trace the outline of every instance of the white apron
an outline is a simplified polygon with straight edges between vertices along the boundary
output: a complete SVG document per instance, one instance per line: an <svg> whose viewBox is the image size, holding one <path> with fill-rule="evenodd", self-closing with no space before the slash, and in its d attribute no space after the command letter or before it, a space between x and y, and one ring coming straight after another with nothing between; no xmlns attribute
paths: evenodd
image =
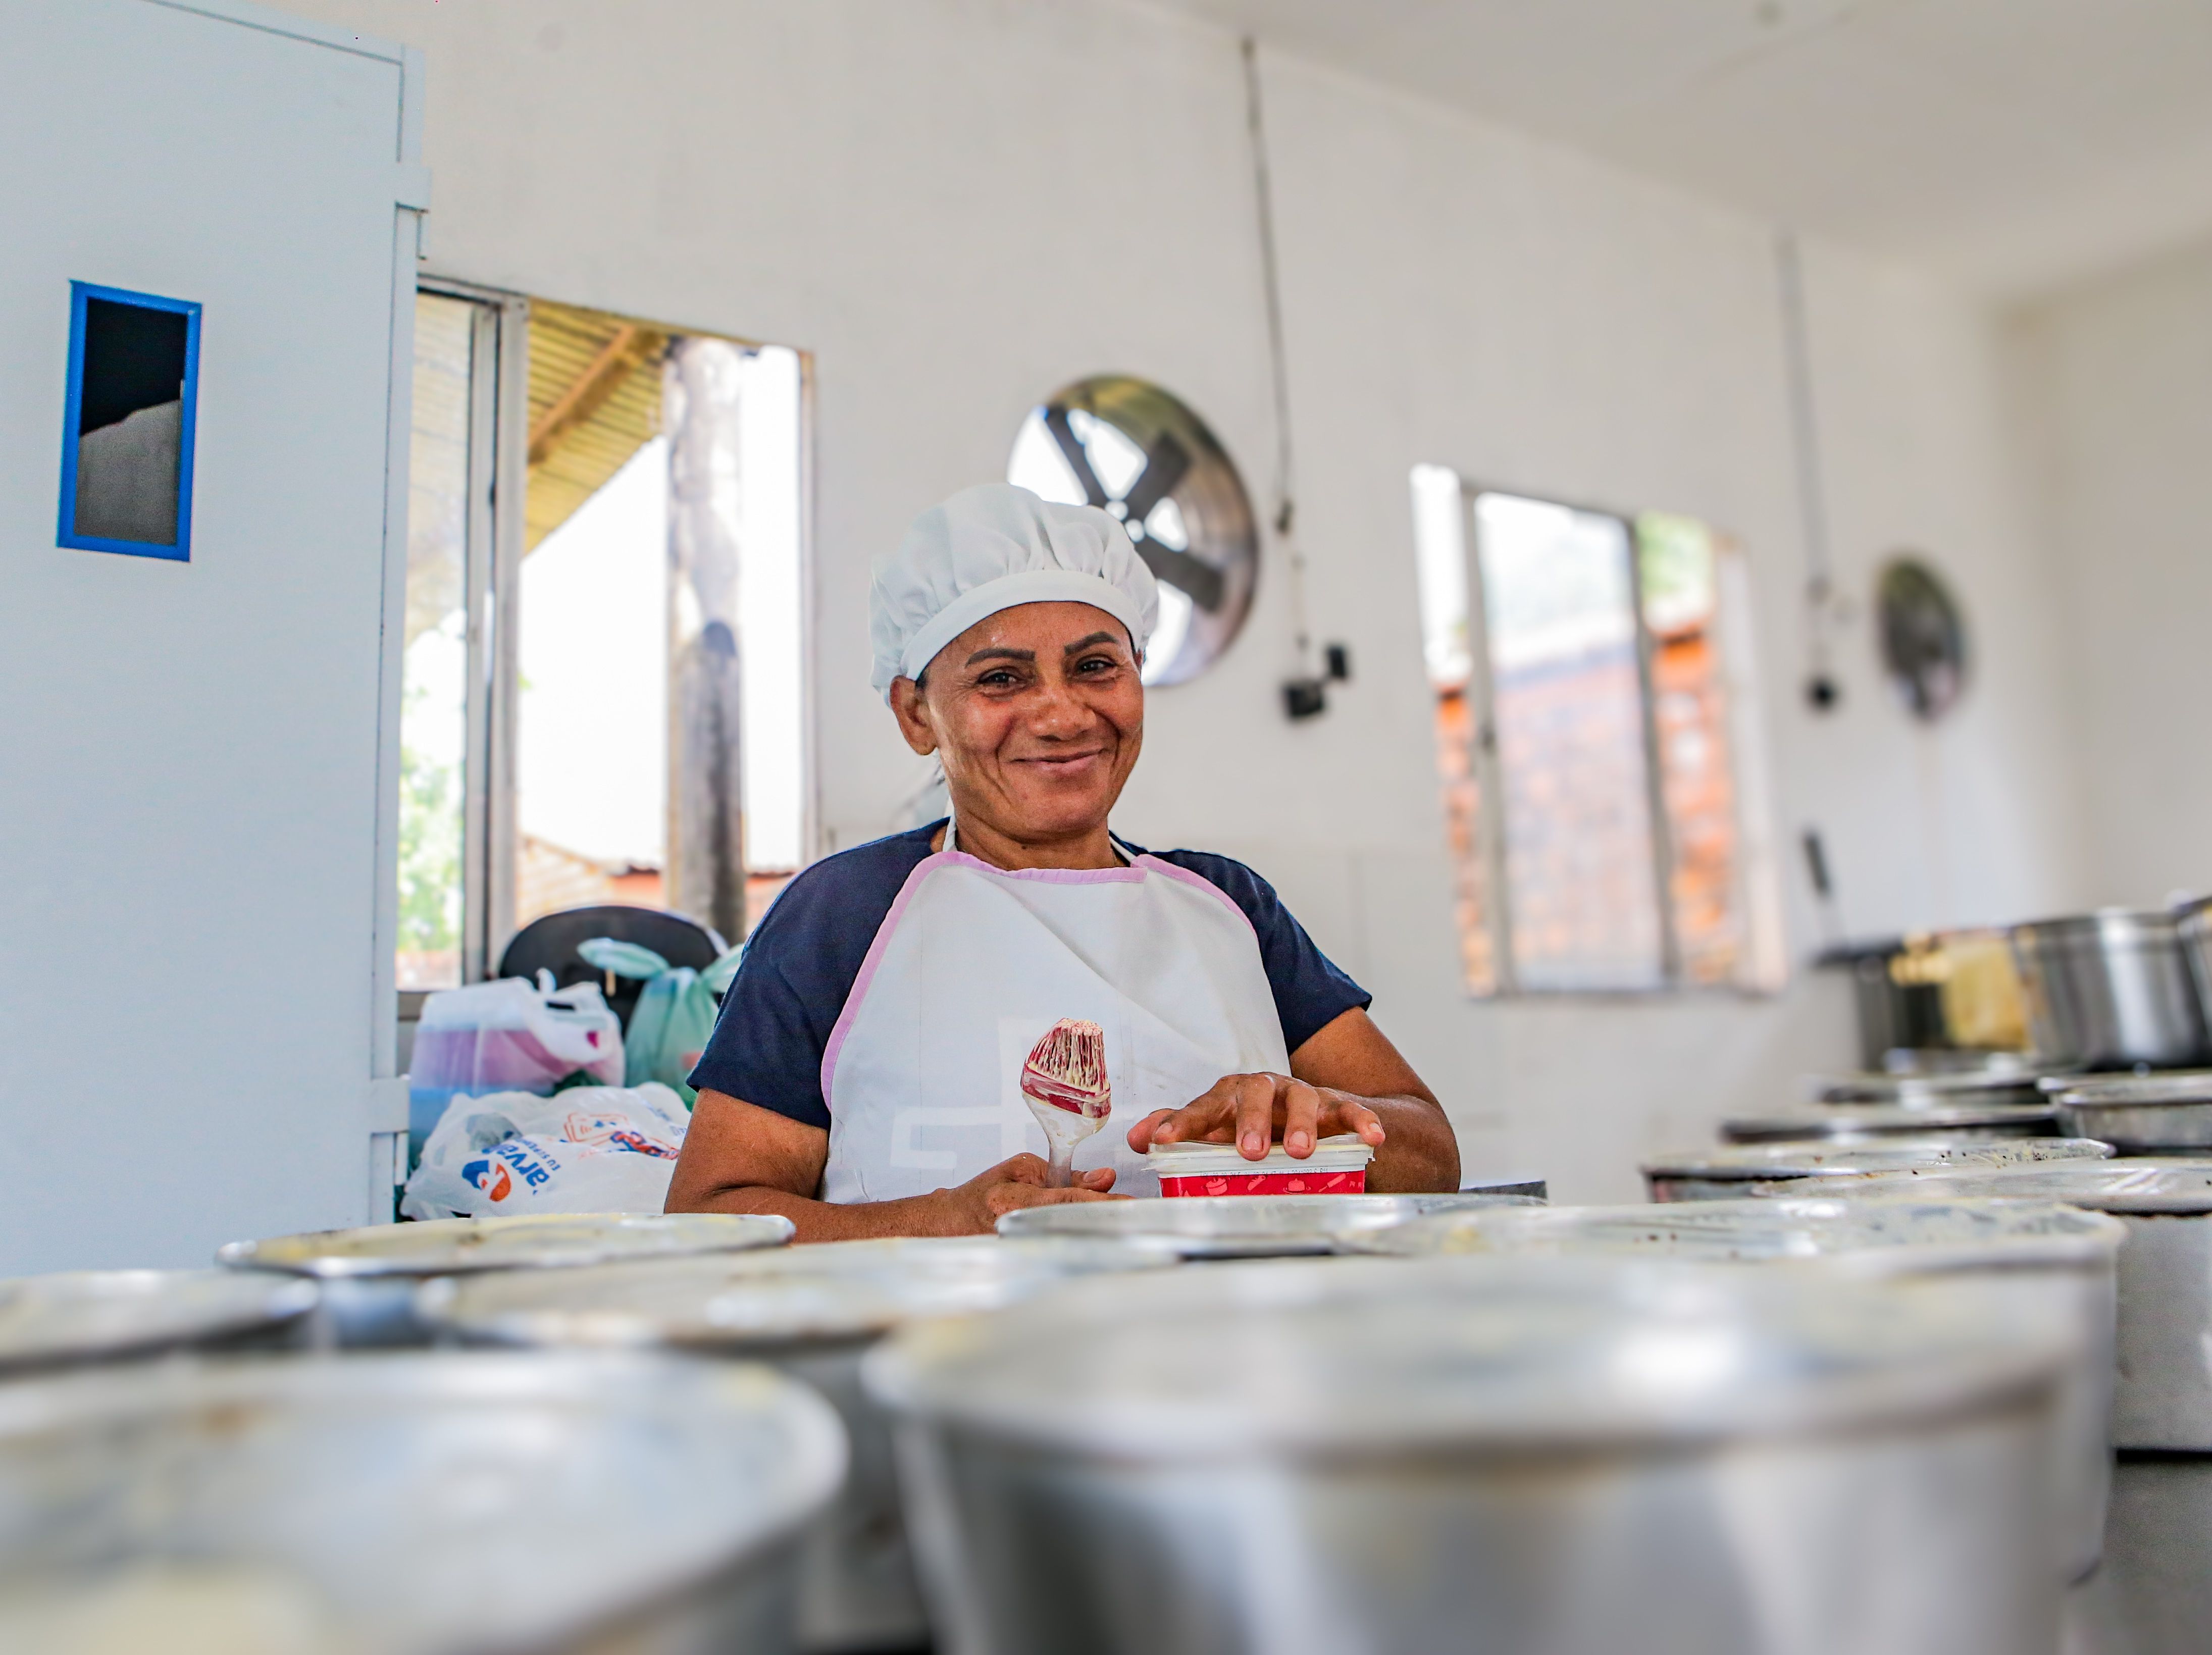
<svg viewBox="0 0 2212 1655"><path fill-rule="evenodd" d="M908 1197L960 1183L1023 1150L1046 1156L1046 1139L1019 1090L1019 1074L1034 1043L1060 1018L1088 1019L1103 1028L1113 1113L1101 1130L1077 1147L1078 1171L1113 1165L1117 1194L1156 1196L1158 1181L1126 1141L1130 1126L1155 1110L1188 1105L1226 1074L1288 1070L1284 1037L1252 926L1233 900L1200 876L1146 854L1108 870L1001 870L954 849L949 825L945 848L915 867L878 931L824 1051L821 1086L832 1117L822 1199L847 1204Z"/></svg>

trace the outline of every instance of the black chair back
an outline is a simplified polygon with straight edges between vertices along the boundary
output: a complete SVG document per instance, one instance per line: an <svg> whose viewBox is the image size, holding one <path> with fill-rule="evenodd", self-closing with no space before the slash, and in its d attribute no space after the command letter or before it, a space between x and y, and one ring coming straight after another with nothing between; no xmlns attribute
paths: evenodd
<svg viewBox="0 0 2212 1655"><path fill-rule="evenodd" d="M534 978L540 969L550 970L559 987L591 981L606 989L606 975L578 955L578 945L594 937L608 937L653 949L673 966L704 970L728 949L713 928L666 910L622 904L601 904L576 908L542 916L519 930L501 954L497 976ZM644 983L617 977L606 997L626 1031Z"/></svg>

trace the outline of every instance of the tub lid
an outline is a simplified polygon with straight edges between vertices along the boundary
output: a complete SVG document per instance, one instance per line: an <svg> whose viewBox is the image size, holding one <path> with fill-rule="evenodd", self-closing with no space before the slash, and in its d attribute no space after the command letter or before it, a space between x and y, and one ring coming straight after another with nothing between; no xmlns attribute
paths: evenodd
<svg viewBox="0 0 2212 1655"><path fill-rule="evenodd" d="M1147 1151L1147 1162L1162 1177L1340 1172L1364 1169L1373 1159L1374 1148L1355 1134L1339 1134L1318 1141L1307 1158L1293 1158L1280 1143L1273 1144L1261 1161L1248 1160L1233 1144L1183 1141L1154 1146Z"/></svg>
<svg viewBox="0 0 2212 1655"><path fill-rule="evenodd" d="M1615 1257L1659 1256L1716 1263L1747 1263L1815 1257L1865 1258L1877 1269L1902 1271L2001 1266L2096 1264L2111 1261L2125 1238L2125 1226L2106 1216L2043 1200L1924 1200L1917 1188L1911 1196L1876 1202L1815 1198L1724 1201L1612 1207L1560 1207L1441 1214L1355 1238L1355 1250L1407 1256L1468 1254Z"/></svg>
<svg viewBox="0 0 2212 1655"><path fill-rule="evenodd" d="M1833 1140L1915 1135L1933 1132L1982 1132L2026 1135L2052 1133L2057 1116L2048 1099L2025 1105L1953 1104L1916 1106L1838 1104L1765 1117L1735 1117L1723 1122L1723 1136L1738 1142Z"/></svg>
<svg viewBox="0 0 2212 1655"><path fill-rule="evenodd" d="M1002 1216L997 1228L1006 1237L1054 1236L1128 1238L1156 1243L1188 1257L1258 1257L1331 1253L1350 1234L1394 1226L1434 1212L1493 1207L1541 1205L1537 1197L1478 1192L1415 1195L1360 1194L1206 1196L1065 1204L1022 1208Z"/></svg>
<svg viewBox="0 0 2212 1655"><path fill-rule="evenodd" d="M1678 1152L1642 1164L1646 1177L1751 1183L1817 1177L1841 1177L1921 1166L2010 1165L2014 1163L2104 1159L2113 1155L2112 1145L2093 1139L2039 1138L1966 1141L1956 1139L1885 1138L1857 1142L1777 1142L1739 1144Z"/></svg>
<svg viewBox="0 0 2212 1655"><path fill-rule="evenodd" d="M569 1268L619 1261L783 1246L795 1232L788 1219L769 1214L606 1214L467 1218L303 1233L264 1240L229 1243L218 1250L217 1262L230 1267L283 1271L317 1277L414 1276L538 1268Z"/></svg>
<svg viewBox="0 0 2212 1655"><path fill-rule="evenodd" d="M349 1649L399 1651L565 1648L793 1533L826 1506L845 1474L844 1433L832 1409L807 1388L763 1367L628 1353L426 1352L133 1366L0 1385L0 1555L7 1558L0 1628L61 1617L99 1595L140 1615L189 1597L240 1619L271 1599L322 1605Z"/></svg>
<svg viewBox="0 0 2212 1655"><path fill-rule="evenodd" d="M430 1282L418 1295L417 1311L429 1323L474 1339L511 1345L656 1346L732 1349L791 1341L872 1336L919 1318L997 1308L1077 1275L1160 1269L1179 1262L1171 1250L1131 1242L1048 1238L1012 1241L987 1237L889 1238L807 1245L760 1252L544 1274L499 1273Z"/></svg>
<svg viewBox="0 0 2212 1655"><path fill-rule="evenodd" d="M1929 1170L1916 1174L1884 1174L1863 1179L1852 1193L1878 1196L1908 1183L1923 1196L1998 1196L2058 1202L2106 1213L2188 1215L2212 1213L2212 1157L2142 1157L2092 1162Z"/></svg>
<svg viewBox="0 0 2212 1655"><path fill-rule="evenodd" d="M319 1294L313 1283L217 1269L142 1270L72 1272L0 1281L0 1372L149 1352L282 1326L313 1310Z"/></svg>
<svg viewBox="0 0 2212 1655"><path fill-rule="evenodd" d="M2021 1295L1956 1276L1873 1281L1812 1265L1777 1264L1760 1269L1639 1261L1440 1258L1224 1264L1141 1281L1091 1281L992 1316L961 1317L908 1329L871 1355L862 1371L870 1393L898 1413L957 1422L965 1430L1114 1455L1185 1462L1259 1448L1329 1453L1735 1439L1934 1418L2044 1384L2078 1352L2078 1329L2051 1294Z"/></svg>

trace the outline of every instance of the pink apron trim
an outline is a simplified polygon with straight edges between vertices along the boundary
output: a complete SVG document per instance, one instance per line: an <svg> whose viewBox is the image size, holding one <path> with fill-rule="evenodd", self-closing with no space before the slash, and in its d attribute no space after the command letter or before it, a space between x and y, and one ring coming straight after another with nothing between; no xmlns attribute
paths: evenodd
<svg viewBox="0 0 2212 1655"><path fill-rule="evenodd" d="M923 879L943 866L963 866L998 878L1068 885L1139 883L1154 872L1211 895L1234 913L1258 943L1249 917L1224 891L1200 875L1146 853L1127 866L1108 869L1004 869L957 850L933 852L913 868L875 934L828 1042L820 1068L821 1094L825 1110L830 1108L836 1068L852 1025L855 1021L893 934Z"/></svg>
<svg viewBox="0 0 2212 1655"><path fill-rule="evenodd" d="M1146 853L1138 857L1130 872L1143 868L1151 870L1206 893L1222 904L1241 921L1257 945L1256 931L1248 914L1228 894L1202 875Z"/></svg>

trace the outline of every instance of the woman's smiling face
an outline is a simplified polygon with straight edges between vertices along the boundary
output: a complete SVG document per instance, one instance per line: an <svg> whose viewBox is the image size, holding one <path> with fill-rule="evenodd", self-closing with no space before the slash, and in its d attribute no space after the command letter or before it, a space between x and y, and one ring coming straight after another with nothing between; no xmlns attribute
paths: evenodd
<svg viewBox="0 0 2212 1655"><path fill-rule="evenodd" d="M892 707L914 751L939 755L958 818L985 824L1012 839L1030 843L1071 838L1101 828L1137 761L1143 735L1144 696L1137 658L1121 622L1091 605L1064 601L1020 605L991 615L953 640L928 664L920 685L902 678L892 685Z"/></svg>

